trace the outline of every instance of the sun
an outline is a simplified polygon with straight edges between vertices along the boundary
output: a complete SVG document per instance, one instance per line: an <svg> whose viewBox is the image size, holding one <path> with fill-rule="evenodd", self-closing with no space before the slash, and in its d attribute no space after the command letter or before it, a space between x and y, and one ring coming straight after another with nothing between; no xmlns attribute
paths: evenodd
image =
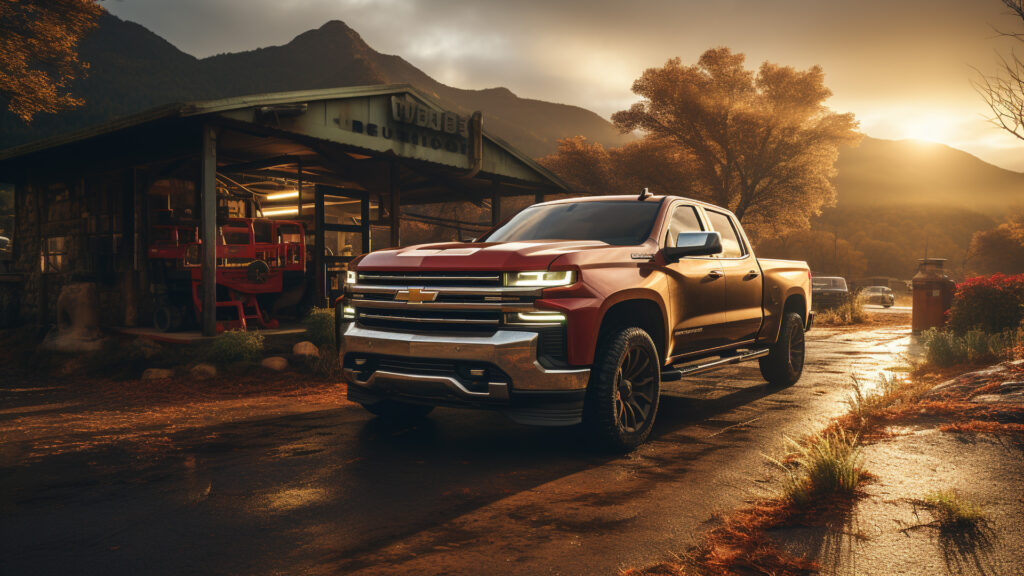
<svg viewBox="0 0 1024 576"><path fill-rule="evenodd" d="M905 119L899 130L903 138L942 143L947 142L952 135L951 124L948 120L940 116L934 115L913 117Z"/></svg>

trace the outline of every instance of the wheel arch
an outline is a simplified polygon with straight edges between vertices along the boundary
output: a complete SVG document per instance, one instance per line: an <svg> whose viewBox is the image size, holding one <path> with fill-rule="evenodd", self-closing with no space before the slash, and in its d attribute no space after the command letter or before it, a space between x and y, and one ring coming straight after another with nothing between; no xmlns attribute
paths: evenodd
<svg viewBox="0 0 1024 576"><path fill-rule="evenodd" d="M602 317L598 334L598 341L610 330L633 326L643 329L651 337L659 356L659 362L664 362L667 351L667 332L664 307L661 303L649 298L634 297L617 301L606 309Z"/></svg>

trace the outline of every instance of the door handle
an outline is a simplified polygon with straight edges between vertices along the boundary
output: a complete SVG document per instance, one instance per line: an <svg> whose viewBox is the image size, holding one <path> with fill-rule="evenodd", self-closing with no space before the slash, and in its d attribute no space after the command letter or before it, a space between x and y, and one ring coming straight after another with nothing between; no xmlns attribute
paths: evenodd
<svg viewBox="0 0 1024 576"><path fill-rule="evenodd" d="M746 276L747 279L752 279L757 277L761 274L756 270L749 270Z"/></svg>
<svg viewBox="0 0 1024 576"><path fill-rule="evenodd" d="M724 272L719 270L712 270L708 273L708 277L715 279L722 278L720 277L724 276Z"/></svg>

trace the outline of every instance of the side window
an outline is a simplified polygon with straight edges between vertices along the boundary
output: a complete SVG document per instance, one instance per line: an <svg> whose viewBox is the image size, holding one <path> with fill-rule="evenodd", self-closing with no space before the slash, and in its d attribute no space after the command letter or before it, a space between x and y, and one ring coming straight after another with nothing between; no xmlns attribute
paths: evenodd
<svg viewBox="0 0 1024 576"><path fill-rule="evenodd" d="M739 258L744 256L745 252L742 243L730 217L721 213L707 210L706 213L713 230L720 233L723 249L721 256L727 258Z"/></svg>
<svg viewBox="0 0 1024 576"><path fill-rule="evenodd" d="M676 244L677 235L683 232L698 232L703 230L695 208L691 206L681 205L675 208L673 214L665 240L665 245L673 248Z"/></svg>

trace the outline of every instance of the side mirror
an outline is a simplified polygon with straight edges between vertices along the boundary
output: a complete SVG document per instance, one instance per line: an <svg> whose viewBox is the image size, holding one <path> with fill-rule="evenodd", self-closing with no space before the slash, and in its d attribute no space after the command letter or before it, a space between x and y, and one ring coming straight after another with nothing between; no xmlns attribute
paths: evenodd
<svg viewBox="0 0 1024 576"><path fill-rule="evenodd" d="M662 250L666 260L670 262L676 262L686 256L708 256L717 254L722 252L721 236L718 232L683 232L678 235L675 247L666 247Z"/></svg>

